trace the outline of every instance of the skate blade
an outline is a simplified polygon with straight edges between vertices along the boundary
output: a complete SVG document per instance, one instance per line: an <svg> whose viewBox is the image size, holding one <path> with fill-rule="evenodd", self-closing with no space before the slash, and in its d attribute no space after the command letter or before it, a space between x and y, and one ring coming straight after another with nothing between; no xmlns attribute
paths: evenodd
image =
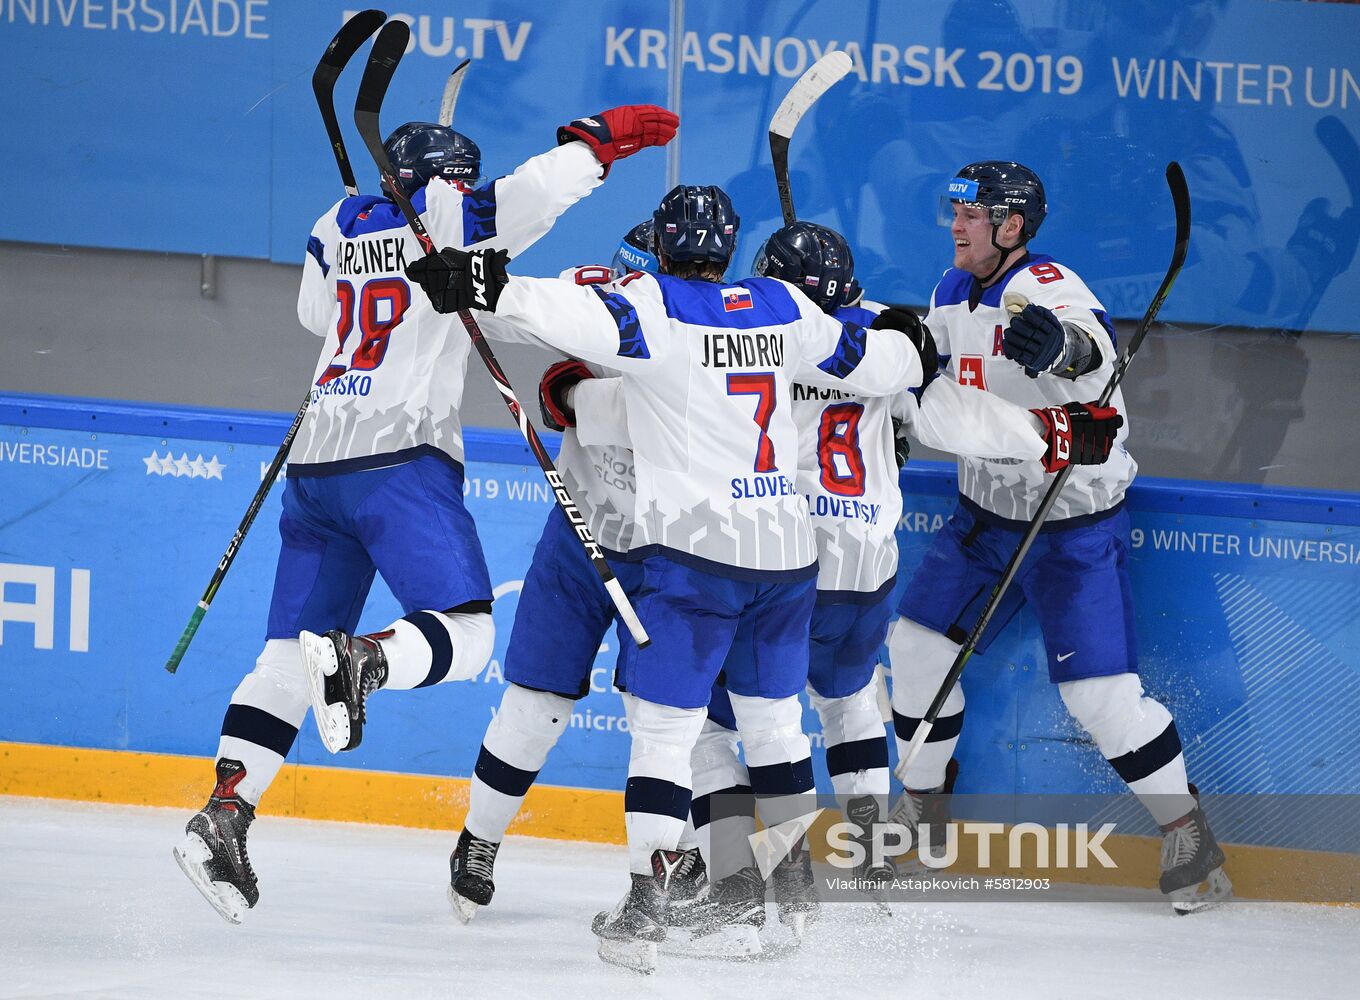
<svg viewBox="0 0 1360 1000"><path fill-rule="evenodd" d="M758 929L750 924L730 924L708 934L688 934L681 932L675 935L669 935L663 945L663 952L679 956L731 960L741 960L750 959L760 955L763 948Z"/></svg>
<svg viewBox="0 0 1360 1000"><path fill-rule="evenodd" d="M1176 891L1171 894L1173 914L1179 916L1200 912L1228 901L1232 896L1232 885L1225 872L1220 868L1209 873L1205 883Z"/></svg>
<svg viewBox="0 0 1360 1000"><path fill-rule="evenodd" d="M455 916L464 926L470 923L482 907L478 904L461 895L450 885L447 892L448 898Z"/></svg>
<svg viewBox="0 0 1360 1000"><path fill-rule="evenodd" d="M619 941L599 938L598 955L604 962L647 975L656 971L658 948L656 942L642 941Z"/></svg>
<svg viewBox="0 0 1360 1000"><path fill-rule="evenodd" d="M229 923L240 925L245 912L249 907L243 895L236 887L224 882L214 882L209 878L204 863L211 858L211 851L199 835L190 833L186 835L183 841L172 849L172 855L188 879L210 905Z"/></svg>
<svg viewBox="0 0 1360 1000"><path fill-rule="evenodd" d="M806 912L799 911L788 913L780 913L779 919L782 924L787 927L795 943L800 945L804 939L807 928L811 922L810 915Z"/></svg>
<svg viewBox="0 0 1360 1000"><path fill-rule="evenodd" d="M304 631L300 635L300 643L315 723L323 745L332 754L338 753L348 745L350 737L350 725L348 713L343 704L333 705L327 703L324 691L326 677L333 675L338 669L338 661L333 643L328 638Z"/></svg>

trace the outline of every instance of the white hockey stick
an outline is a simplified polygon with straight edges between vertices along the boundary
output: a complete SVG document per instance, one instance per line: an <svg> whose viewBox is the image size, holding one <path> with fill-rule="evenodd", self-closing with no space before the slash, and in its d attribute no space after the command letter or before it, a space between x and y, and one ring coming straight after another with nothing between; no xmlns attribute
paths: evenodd
<svg viewBox="0 0 1360 1000"><path fill-rule="evenodd" d="M463 60L451 73L445 85L441 101L438 122L441 126L448 127L452 125L455 108L466 70L471 60Z"/></svg>
<svg viewBox="0 0 1360 1000"><path fill-rule="evenodd" d="M853 61L844 51L828 52L803 74L786 95L773 116L769 130L769 138L775 175L785 225L791 225L796 219L789 179L788 153L790 140L799 123L810 108L827 90L846 76L853 67Z"/></svg>

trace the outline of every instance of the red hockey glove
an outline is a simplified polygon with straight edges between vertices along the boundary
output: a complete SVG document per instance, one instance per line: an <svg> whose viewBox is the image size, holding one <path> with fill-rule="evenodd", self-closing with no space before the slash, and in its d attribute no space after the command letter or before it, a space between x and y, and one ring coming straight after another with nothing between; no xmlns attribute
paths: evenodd
<svg viewBox="0 0 1360 1000"><path fill-rule="evenodd" d="M1112 407L1099 407L1092 404L1073 402L1059 406L1031 409L1045 425L1044 435L1047 449L1041 460L1046 472L1057 472L1069 464L1096 465L1104 463L1108 458L1118 431L1124 422L1123 417Z"/></svg>
<svg viewBox="0 0 1360 1000"><path fill-rule="evenodd" d="M628 156L647 146L664 146L675 136L679 121L678 116L663 108L653 105L628 105L605 111L593 117L579 118L558 129L557 136L559 145L571 141L581 141L591 147L604 169L601 177L606 177L613 162Z"/></svg>
<svg viewBox="0 0 1360 1000"><path fill-rule="evenodd" d="M547 368L540 382L539 399L543 423L552 430L561 431L576 425L575 411L565 402L566 392L583 380L595 377L589 368L579 360L571 359L555 363Z"/></svg>

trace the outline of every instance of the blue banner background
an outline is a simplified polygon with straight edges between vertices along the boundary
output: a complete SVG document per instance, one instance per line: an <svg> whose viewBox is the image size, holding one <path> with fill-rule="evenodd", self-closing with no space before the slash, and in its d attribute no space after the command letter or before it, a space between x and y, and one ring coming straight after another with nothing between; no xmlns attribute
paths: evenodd
<svg viewBox="0 0 1360 1000"><path fill-rule="evenodd" d="M1237 0L1070 4L1049 0L974 0L904 5L871 0L747 3L687 0L683 35L669 40L667 2L480 0L458 5L410 0L398 14L414 22L412 53L393 82L385 124L435 116L445 74L465 55L473 60L456 123L480 142L492 177L553 144L556 124L619 102L666 102L668 67L681 63L681 180L728 185L746 225L735 266L744 269L778 217L765 138L770 114L796 75L830 46L851 51L857 70L817 105L793 141L794 188L801 215L845 230L858 254L861 281L877 299L923 303L949 256L949 240L934 224L940 190L959 165L982 156L1014 158L1033 166L1046 180L1052 213L1037 245L1073 266L1119 318L1142 314L1171 253L1172 214L1162 168L1173 157L1185 166L1197 213L1190 261L1163 318L1250 326L1351 330L1360 307L1360 270L1353 264L1360 221L1360 60L1360 9L1353 5ZM317 56L353 4L328 0L140 0L135 9L87 0L0 1L0 86L9 98L0 179L11 193L0 239L301 261L310 224L341 193L308 82ZM646 154L619 166L605 189L576 208L518 264L522 273L547 273L608 255L618 237L653 208L667 177L664 155ZM341 80L336 104L347 123L360 66ZM365 190L377 183L351 128L349 144ZM1335 116L1342 142L1325 147L1315 130L1325 116Z"/></svg>
<svg viewBox="0 0 1360 1000"><path fill-rule="evenodd" d="M288 424L286 417L0 397L0 492L7 500L0 545L0 740L211 756L228 699L261 647L277 548L278 487L272 493L176 676L162 668ZM1344 494L1302 494L1165 481L1136 483L1130 499L1134 528L1133 572L1144 684L1176 714L1193 779L1211 792L1360 793L1360 582L1360 498ZM352 754L330 757L306 722L291 759L301 763L467 777L503 686L500 669L522 578L549 507L548 491L522 443L510 433L475 431L469 435L468 504L478 523L496 590L497 641L492 662L475 681L375 696L363 746ZM1066 714L1048 679L1035 619L1023 611L986 655L972 658L963 680L969 708L960 754L963 791L1117 792L1119 781ZM594 686L541 775L550 784L621 790L629 751L619 701L609 690L616 642L611 633L597 660ZM905 470L906 507L900 532L904 581L953 505L953 469L924 463ZM361 621L364 629L381 629L401 613L379 582ZM53 580L50 603L30 579L36 570ZM38 648L43 630L19 618L51 623L52 648ZM88 612L78 592L88 573Z"/></svg>

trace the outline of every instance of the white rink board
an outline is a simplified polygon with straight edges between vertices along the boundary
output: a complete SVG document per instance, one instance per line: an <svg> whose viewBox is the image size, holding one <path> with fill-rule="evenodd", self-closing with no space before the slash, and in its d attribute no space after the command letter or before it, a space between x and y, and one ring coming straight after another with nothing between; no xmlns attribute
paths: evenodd
<svg viewBox="0 0 1360 1000"><path fill-rule="evenodd" d="M169 855L188 814L173 810L0 797L0 998L214 998L230 997L349 998L675 998L857 996L1052 1000L1056 998L1324 998L1349 996L1360 975L1360 910L1292 904L1242 904L1179 919L1158 904L899 904L891 922L871 922L866 907L829 907L800 953L748 964L663 957L657 974L646 979L599 963L588 927L591 914L616 902L626 883L623 849L522 838L508 840L497 866L497 902L468 927L456 924L444 896L453 837L447 833L264 817L252 829L249 850L262 883L262 902L239 928L223 922L188 884Z"/></svg>

